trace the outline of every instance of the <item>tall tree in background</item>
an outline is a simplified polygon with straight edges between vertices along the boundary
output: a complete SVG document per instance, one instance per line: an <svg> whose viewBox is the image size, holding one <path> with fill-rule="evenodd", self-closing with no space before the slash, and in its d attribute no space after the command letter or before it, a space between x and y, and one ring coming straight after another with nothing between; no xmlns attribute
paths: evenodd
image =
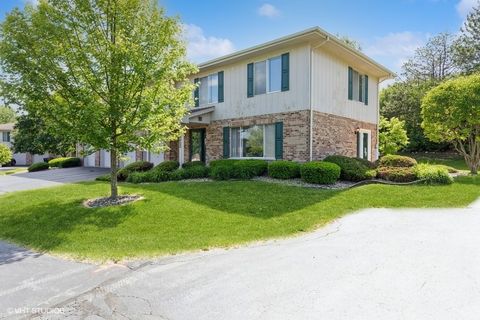
<svg viewBox="0 0 480 320"><path fill-rule="evenodd" d="M159 151L166 148L167 141L179 139L184 130L180 122L188 110L186 106L191 102L194 86L187 77L196 71L196 67L184 59L186 51L181 35L181 26L178 20L166 16L155 0L40 0L37 6L27 6L24 12L16 9L7 15L0 28L0 67L3 71L3 90L12 101L42 118L46 127L73 137L95 149L108 149L111 155L111 197L117 197L117 166L120 156L139 147Z"/></svg>
<svg viewBox="0 0 480 320"><path fill-rule="evenodd" d="M461 71L462 73L469 74L480 71L480 2L478 2L477 6L473 8L471 12L469 13L463 26L459 37L456 42L455 48L456 52L456 63Z"/></svg>
<svg viewBox="0 0 480 320"><path fill-rule="evenodd" d="M16 114L14 110L8 107L4 106L0 106L0 124L6 123L10 123L15 122Z"/></svg>
<svg viewBox="0 0 480 320"><path fill-rule="evenodd" d="M349 36L336 34L336 37L343 42L353 48L359 51L362 51L362 48L360 42L350 37Z"/></svg>
<svg viewBox="0 0 480 320"><path fill-rule="evenodd" d="M417 49L413 57L408 60L402 67L402 76L408 81L415 81L419 82L428 81L442 81L456 73L454 42L455 40L454 36L448 33L441 33L431 38L430 38L424 46Z"/></svg>

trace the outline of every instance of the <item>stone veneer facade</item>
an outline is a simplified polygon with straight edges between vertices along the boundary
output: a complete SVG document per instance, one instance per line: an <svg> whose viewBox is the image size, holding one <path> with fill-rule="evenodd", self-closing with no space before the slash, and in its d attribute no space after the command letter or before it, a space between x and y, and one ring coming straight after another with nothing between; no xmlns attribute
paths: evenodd
<svg viewBox="0 0 480 320"><path fill-rule="evenodd" d="M279 113L257 116L213 121L210 125L205 126L206 130L205 144L206 150L206 161L221 159L223 155L223 127L236 127L278 123L283 121L283 159L304 162L309 160L310 149L309 142L310 110L302 110L302 111ZM357 142L356 129L362 129L371 130L371 150L372 160L375 160L377 140L377 125L339 116L313 111L313 146L312 151L314 160L320 160L329 155L338 154L353 157L357 156ZM178 160L178 141L170 143L170 150L166 152L165 160ZM184 160L189 162L190 144L190 130L187 130L184 139Z"/></svg>

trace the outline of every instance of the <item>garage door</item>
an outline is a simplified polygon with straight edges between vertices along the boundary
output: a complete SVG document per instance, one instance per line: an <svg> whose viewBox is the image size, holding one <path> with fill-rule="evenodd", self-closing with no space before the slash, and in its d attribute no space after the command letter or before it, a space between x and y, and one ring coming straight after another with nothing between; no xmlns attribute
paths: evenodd
<svg viewBox="0 0 480 320"><path fill-rule="evenodd" d="M84 158L84 166L87 167L95 167L95 159L96 153L94 153L85 157Z"/></svg>
<svg viewBox="0 0 480 320"><path fill-rule="evenodd" d="M106 168L110 168L110 152L105 150L101 150L100 153L100 166Z"/></svg>
<svg viewBox="0 0 480 320"><path fill-rule="evenodd" d="M16 165L26 165L26 153L14 153L13 156L16 162Z"/></svg>

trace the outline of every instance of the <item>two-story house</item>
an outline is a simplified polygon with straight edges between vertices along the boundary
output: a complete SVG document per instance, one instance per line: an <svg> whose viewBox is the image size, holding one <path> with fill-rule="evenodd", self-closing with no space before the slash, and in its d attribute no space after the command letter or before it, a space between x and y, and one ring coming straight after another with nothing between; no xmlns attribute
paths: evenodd
<svg viewBox="0 0 480 320"><path fill-rule="evenodd" d="M320 160L331 153L374 160L378 157L379 83L393 77L394 73L320 28L315 27L200 64L198 73L191 78L198 86L194 93L195 105L183 122L188 128L186 134L178 141L171 142L169 151L154 157L155 163L165 160L177 160L182 163L194 160L209 161L222 158L257 158L270 160L281 159L300 161ZM94 166L109 166L108 152L100 151L86 159L85 163ZM150 152L140 151L128 156L132 160L152 160Z"/></svg>
<svg viewBox="0 0 480 320"><path fill-rule="evenodd" d="M183 161L200 160L208 161L223 158L258 158L270 160L281 159L301 161L317 160L332 154L337 154L374 160L378 157L379 83L394 76L393 72L321 29L316 27L209 61L199 65L199 72L192 79L199 84L195 94L195 106L185 121L188 127L187 135L178 142L173 142L166 158Z"/></svg>
<svg viewBox="0 0 480 320"><path fill-rule="evenodd" d="M33 154L27 153L13 153L13 160L11 164L16 165L30 165L35 162L39 162L44 161L43 159L49 156L48 154L40 155ZM13 123L7 123L5 124L0 124L0 143L5 145L12 149L13 147L13 132L15 124Z"/></svg>

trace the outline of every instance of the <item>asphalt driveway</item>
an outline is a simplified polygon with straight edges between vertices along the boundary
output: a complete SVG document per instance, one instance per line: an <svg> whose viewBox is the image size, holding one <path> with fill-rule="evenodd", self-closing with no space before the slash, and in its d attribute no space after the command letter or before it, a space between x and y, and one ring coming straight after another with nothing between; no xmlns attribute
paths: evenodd
<svg viewBox="0 0 480 320"><path fill-rule="evenodd" d="M34 189L61 185L67 183L72 183L82 181L94 180L98 176L107 173L110 169L98 168L74 167L76 168L54 169L29 173L31 172L0 176L0 194L9 192Z"/></svg>
<svg viewBox="0 0 480 320"><path fill-rule="evenodd" d="M113 319L333 319L477 319L480 312L480 204L474 207L466 209L404 210L370 209L349 215L315 232L288 239L265 242L229 250L216 250L168 257L153 261L137 262L121 266L94 266L64 261L54 258L23 253L21 258L2 263L6 258L0 258L0 316L20 316L31 315L31 307L40 306L45 308L39 316L45 319ZM97 274L102 275L94 280L88 277ZM104 270L112 271L109 276Z"/></svg>

